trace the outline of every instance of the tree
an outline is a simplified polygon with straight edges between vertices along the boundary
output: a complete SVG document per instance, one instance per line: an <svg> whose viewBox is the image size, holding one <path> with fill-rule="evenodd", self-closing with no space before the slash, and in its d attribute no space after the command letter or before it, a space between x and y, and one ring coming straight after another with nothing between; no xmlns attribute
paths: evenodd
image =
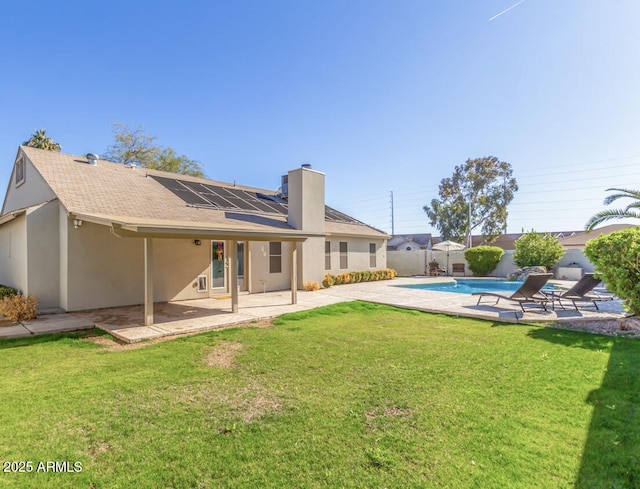
<svg viewBox="0 0 640 489"><path fill-rule="evenodd" d="M640 219L640 213L635 209L640 209L640 191L620 188L610 188L606 190L620 192L607 196L604 200L604 205L608 205L617 200L623 198L629 198L633 200L625 209L604 210L596 214L590 218L585 227L588 231L593 229L598 225L606 221L614 219L633 218Z"/></svg>
<svg viewBox="0 0 640 489"><path fill-rule="evenodd" d="M145 134L143 124L134 129L129 128L125 123L113 123L114 127L113 132L114 142L106 151L104 156L107 160L125 164L137 164L144 167L151 165L159 157L160 149L155 143L156 137Z"/></svg>
<svg viewBox="0 0 640 489"><path fill-rule="evenodd" d="M640 315L640 228L636 227L610 233L606 235L602 235L588 241L585 248L584 252L588 259L594 264L597 275L606 285L608 290L623 300L626 309L634 315Z"/></svg>
<svg viewBox="0 0 640 489"><path fill-rule="evenodd" d="M173 149L169 148L164 148L157 161L158 165L156 169L171 172L194 176L201 177L205 176L198 162L189 158L184 155L177 155Z"/></svg>
<svg viewBox="0 0 640 489"><path fill-rule="evenodd" d="M106 150L105 159L124 164L137 164L146 168L194 176L203 177L204 173L200 163L183 155L178 155L173 148L159 146L156 142L158 138L145 133L145 129L142 125L132 129L123 123L114 123L114 143Z"/></svg>
<svg viewBox="0 0 640 489"><path fill-rule="evenodd" d="M564 254L564 249L557 238L548 233L544 234L540 234L532 230L515 241L515 252L513 256L514 261L519 267L543 266L548 270L556 264Z"/></svg>
<svg viewBox="0 0 640 489"><path fill-rule="evenodd" d="M61 145L46 135L46 129L39 129L34 132L29 139L22 144L25 146L47 150L51 151L60 152L62 148L61 149Z"/></svg>
<svg viewBox="0 0 640 489"><path fill-rule="evenodd" d="M439 187L439 199L432 199L431 204L423 207L430 220L430 224L438 229L444 239L461 240L475 229L480 228L486 243L491 243L502 231L506 224L508 204L512 201L518 186L510 164L499 160L494 156L466 160L464 165L456 166L452 177L443 179Z"/></svg>

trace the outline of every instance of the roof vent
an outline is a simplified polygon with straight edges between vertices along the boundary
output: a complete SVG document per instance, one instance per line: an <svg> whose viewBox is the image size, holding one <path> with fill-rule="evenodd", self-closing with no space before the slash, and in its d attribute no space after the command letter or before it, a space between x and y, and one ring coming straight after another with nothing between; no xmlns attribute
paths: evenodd
<svg viewBox="0 0 640 489"><path fill-rule="evenodd" d="M301 165L301 168L306 169L312 169L312 165L309 163L305 163Z"/></svg>
<svg viewBox="0 0 640 489"><path fill-rule="evenodd" d="M86 156L87 160L89 164L94 166L97 165L97 161L99 158L97 154L92 153L88 153Z"/></svg>

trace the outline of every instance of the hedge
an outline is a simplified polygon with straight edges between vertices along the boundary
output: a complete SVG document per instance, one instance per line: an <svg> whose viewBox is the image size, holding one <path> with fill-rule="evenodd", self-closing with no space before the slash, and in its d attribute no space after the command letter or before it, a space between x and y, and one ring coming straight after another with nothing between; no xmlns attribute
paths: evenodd
<svg viewBox="0 0 640 489"><path fill-rule="evenodd" d="M382 269L384 270L358 271L346 272L338 275L326 274L323 281L323 287L328 288L333 285L337 285L372 281L387 280L395 278L397 274L395 270L391 269Z"/></svg>
<svg viewBox="0 0 640 489"><path fill-rule="evenodd" d="M464 254L465 258L468 263L469 267L476 276L485 276L494 271L504 254L504 249L494 246L477 246L477 247L467 249Z"/></svg>

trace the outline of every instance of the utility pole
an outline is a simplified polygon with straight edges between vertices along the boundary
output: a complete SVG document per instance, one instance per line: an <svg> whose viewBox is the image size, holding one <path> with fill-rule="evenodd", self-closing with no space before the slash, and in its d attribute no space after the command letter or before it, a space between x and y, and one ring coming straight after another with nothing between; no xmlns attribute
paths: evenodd
<svg viewBox="0 0 640 489"><path fill-rule="evenodd" d="M468 233L469 231L468 238L468 248L472 248L472 240L471 219L472 214L471 209L471 200L469 200L468 209Z"/></svg>
<svg viewBox="0 0 640 489"><path fill-rule="evenodd" d="M503 177L503 203L505 210L505 214L506 212L506 173ZM507 232L507 220L505 216L504 227L504 233L506 236Z"/></svg>
<svg viewBox="0 0 640 489"><path fill-rule="evenodd" d="M391 231L392 229L391 235L393 236L395 235L394 220L394 198L393 191L390 192L391 213Z"/></svg>

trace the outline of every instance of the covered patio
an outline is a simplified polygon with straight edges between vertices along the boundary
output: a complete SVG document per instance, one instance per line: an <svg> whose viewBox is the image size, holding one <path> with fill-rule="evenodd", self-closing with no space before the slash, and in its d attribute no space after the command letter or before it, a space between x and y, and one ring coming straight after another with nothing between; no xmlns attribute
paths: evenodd
<svg viewBox="0 0 640 489"><path fill-rule="evenodd" d="M157 323L164 323L166 328L167 318L183 317L169 304L182 304L177 309L184 309L184 304L195 301L199 303L198 307L208 311L210 316L212 310L220 311L220 305L216 299L209 299L216 307L206 307L207 299L201 299L164 303L154 303L154 239L187 239L196 242L208 240L225 240L228 244L228 252L225 265L228 279L227 289L230 303L228 309L233 314L239 314L238 264L237 243L250 241L267 242L273 241L291 244L289 258L290 284L289 304L296 305L298 300L298 254L299 245L311 237L323 237L323 233L310 233L292 229L278 221L258 216L243 216L243 220L257 224L268 225L267 229L263 230L240 229L204 223L190 223L161 220L129 218L125 220L114 216L100 216L88 214L73 214L74 223L89 222L109 227L112 234L120 238L141 240L143 244L144 276L144 302L142 308L142 325L151 328ZM136 319L127 322L137 322L138 306L113 308L114 310L128 311L123 315ZM159 336L166 331L161 326L157 326ZM154 329L148 330L153 338ZM251 269L251 261L246 266ZM238 321L243 322L244 318Z"/></svg>

